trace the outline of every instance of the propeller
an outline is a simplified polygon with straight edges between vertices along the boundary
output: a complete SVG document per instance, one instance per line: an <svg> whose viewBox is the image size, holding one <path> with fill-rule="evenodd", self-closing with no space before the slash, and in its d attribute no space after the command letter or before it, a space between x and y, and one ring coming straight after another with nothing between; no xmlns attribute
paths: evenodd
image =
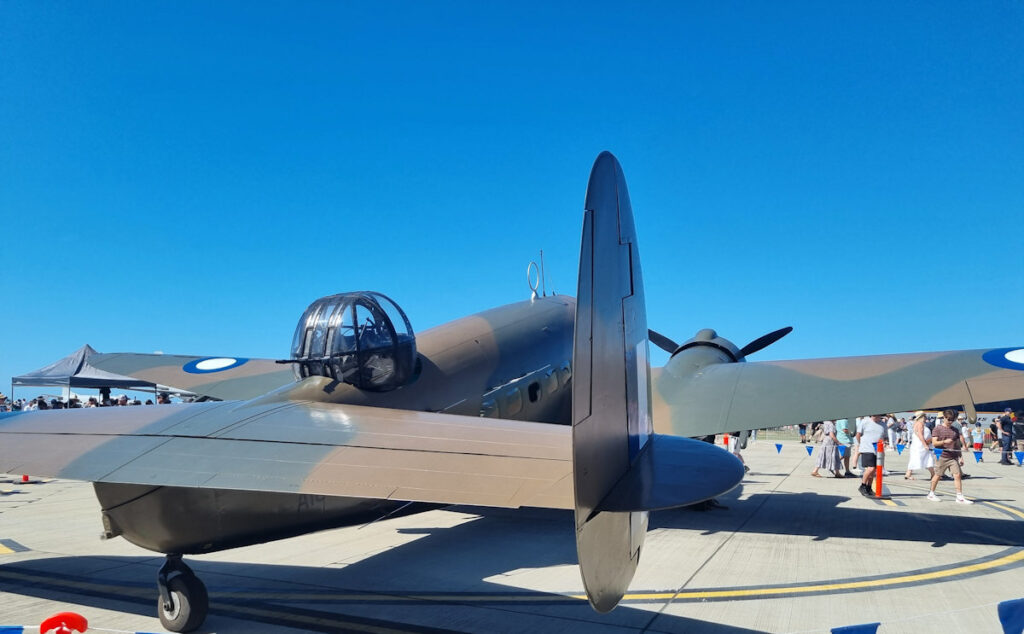
<svg viewBox="0 0 1024 634"><path fill-rule="evenodd" d="M648 333L650 342L670 354L675 353L673 352L680 346L668 337L657 332L649 329Z"/></svg>
<svg viewBox="0 0 1024 634"><path fill-rule="evenodd" d="M739 357L745 357L761 350L774 343L794 330L791 326L787 326L764 335L752 341L739 350ZM671 354L677 351L680 346L672 339L649 328L648 335L651 343Z"/></svg>
<svg viewBox="0 0 1024 634"><path fill-rule="evenodd" d="M752 341L740 349L740 356L745 357L759 351L777 341L794 330L791 326L787 326L764 335Z"/></svg>

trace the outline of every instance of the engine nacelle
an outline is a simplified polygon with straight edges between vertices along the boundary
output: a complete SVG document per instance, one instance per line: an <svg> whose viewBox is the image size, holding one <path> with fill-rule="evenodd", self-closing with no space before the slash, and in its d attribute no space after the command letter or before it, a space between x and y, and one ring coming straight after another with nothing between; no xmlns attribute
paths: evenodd
<svg viewBox="0 0 1024 634"><path fill-rule="evenodd" d="M713 329L702 329L692 338L680 345L672 355L665 370L675 374L691 374L709 365L721 363L730 363L745 359L740 355L740 351L731 341L719 336Z"/></svg>
<svg viewBox="0 0 1024 634"><path fill-rule="evenodd" d="M417 359L415 336L406 315L391 299L380 293L364 291L338 294L321 298L311 303L298 322L291 348L291 357L297 380L318 375L335 379L368 391L387 391L406 385L414 376Z"/></svg>

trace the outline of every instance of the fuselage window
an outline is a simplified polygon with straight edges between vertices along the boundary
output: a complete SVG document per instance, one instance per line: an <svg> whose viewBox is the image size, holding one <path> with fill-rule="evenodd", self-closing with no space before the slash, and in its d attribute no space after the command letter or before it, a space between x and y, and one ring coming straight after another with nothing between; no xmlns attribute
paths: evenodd
<svg viewBox="0 0 1024 634"><path fill-rule="evenodd" d="M519 413L522 409L522 395L519 388L513 388L510 392L506 393L502 400L501 408L501 416L510 417Z"/></svg>
<svg viewBox="0 0 1024 634"><path fill-rule="evenodd" d="M528 388L528 397L530 402L533 403L538 401L540 394L540 384L537 382L532 382Z"/></svg>

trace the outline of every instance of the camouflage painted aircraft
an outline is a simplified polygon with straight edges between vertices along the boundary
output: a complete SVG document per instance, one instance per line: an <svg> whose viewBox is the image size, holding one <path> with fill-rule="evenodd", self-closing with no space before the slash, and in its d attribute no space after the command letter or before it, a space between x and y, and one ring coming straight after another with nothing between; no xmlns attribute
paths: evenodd
<svg viewBox="0 0 1024 634"><path fill-rule="evenodd" d="M728 491L740 482L744 470L730 453L687 437L874 413L962 405L973 415L975 403L1024 396L1024 348L749 363L745 358L790 331L777 330L741 348L707 329L681 344L648 330L633 215L621 167L611 154L602 153L595 162L586 194L577 299L555 295L495 308L415 335L404 313L388 298L376 293L349 293L317 299L300 317L289 360L126 354L94 355L89 361L100 369L195 393L210 401L177 405L0 414L0 471L93 481L107 537L121 536L142 547L168 555L158 574L158 613L166 629L186 632L200 626L208 609L206 588L182 560L182 555L211 552L422 509L416 503L574 509L579 566L590 603L601 612L613 609L627 589L638 563L650 511L695 503ZM672 353L664 369L649 368L648 340Z"/></svg>

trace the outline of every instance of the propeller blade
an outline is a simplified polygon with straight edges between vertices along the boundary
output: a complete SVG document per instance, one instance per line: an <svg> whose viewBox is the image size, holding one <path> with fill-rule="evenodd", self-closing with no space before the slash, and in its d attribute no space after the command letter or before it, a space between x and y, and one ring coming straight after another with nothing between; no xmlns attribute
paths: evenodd
<svg viewBox="0 0 1024 634"><path fill-rule="evenodd" d="M740 350L740 356L745 357L759 351L777 341L792 331L792 327L787 326L762 336L750 342Z"/></svg>
<svg viewBox="0 0 1024 634"><path fill-rule="evenodd" d="M679 346L679 345L669 338L655 331L649 329L648 334L650 342L670 354L674 353Z"/></svg>

